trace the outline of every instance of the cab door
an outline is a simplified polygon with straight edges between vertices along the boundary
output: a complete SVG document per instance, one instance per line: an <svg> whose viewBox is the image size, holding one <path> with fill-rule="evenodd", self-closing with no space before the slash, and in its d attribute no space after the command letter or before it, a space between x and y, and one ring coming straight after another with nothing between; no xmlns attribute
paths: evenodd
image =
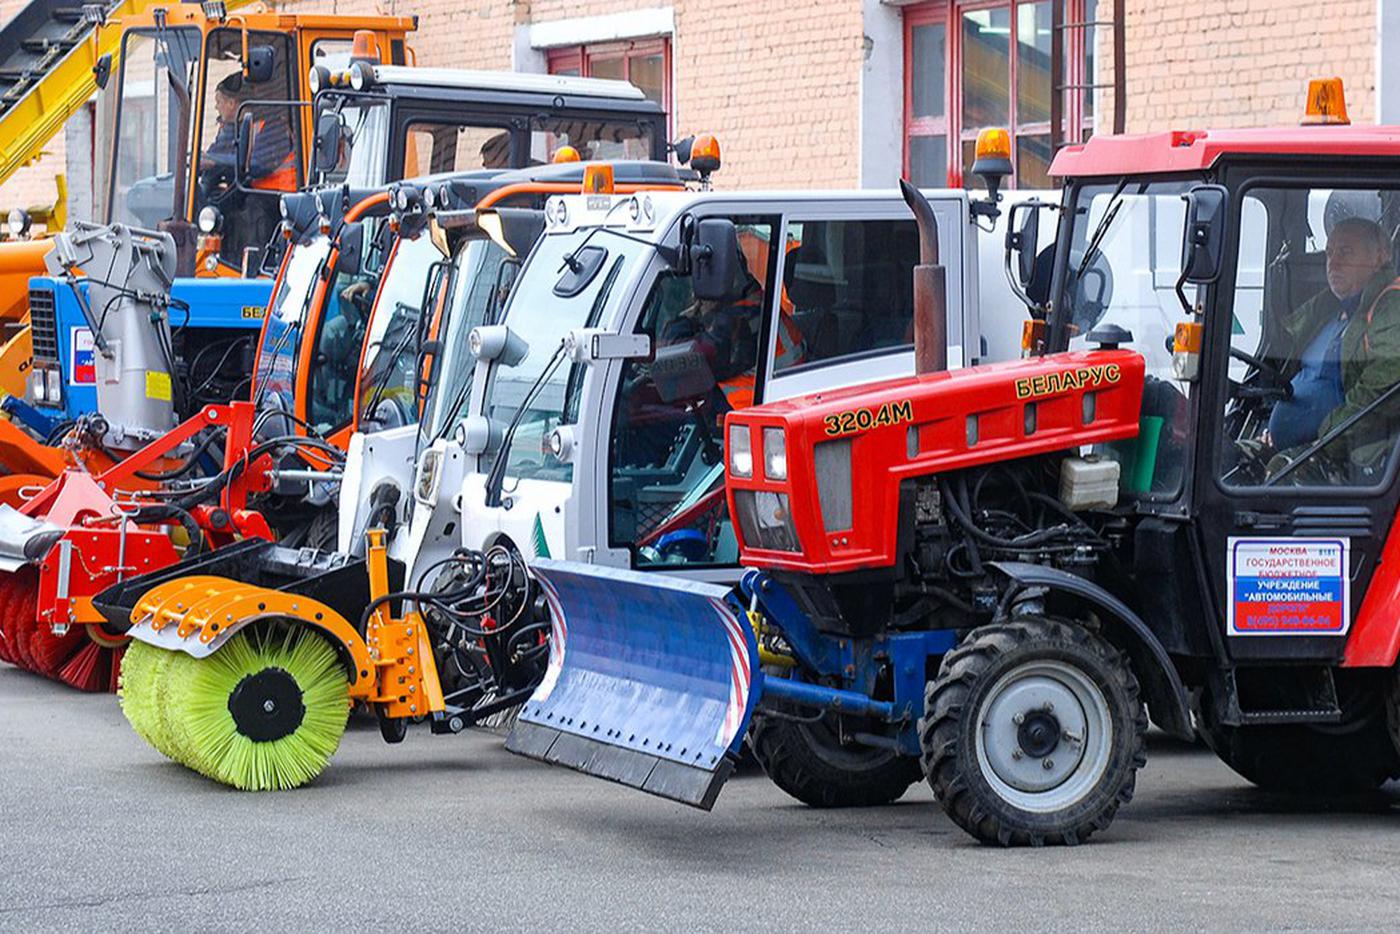
<svg viewBox="0 0 1400 934"><path fill-rule="evenodd" d="M782 255L781 215L764 204L705 205L704 217L725 217L736 225L740 255L739 270L729 294L717 302L696 300L689 277L654 263L654 277L639 286L636 317L622 328L651 339L653 359L624 361L608 372L600 423L605 427L606 460L595 458L597 468L599 561L645 570L686 571L710 579L735 579L738 553L723 495L723 423L726 412L753 404L761 396L767 370L765 351Z"/></svg>
<svg viewBox="0 0 1400 934"><path fill-rule="evenodd" d="M1233 660L1335 660L1342 651L1396 513L1396 440L1400 433L1400 372L1400 290L1390 292L1396 276L1393 246L1400 231L1400 189L1380 178L1324 177L1312 172L1238 181L1231 212L1239 232L1235 275L1217 287L1216 309L1207 325L1208 363L1203 366L1202 431L1196 454L1201 472L1194 509L1220 643Z"/></svg>

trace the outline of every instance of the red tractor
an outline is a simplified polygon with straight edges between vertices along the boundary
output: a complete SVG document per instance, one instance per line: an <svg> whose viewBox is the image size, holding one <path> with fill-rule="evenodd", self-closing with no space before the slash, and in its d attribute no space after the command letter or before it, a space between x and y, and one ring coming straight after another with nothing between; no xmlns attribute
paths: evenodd
<svg viewBox="0 0 1400 934"><path fill-rule="evenodd" d="M1233 770L1264 789L1325 796L1373 789L1398 775L1400 608L1400 285L1394 259L1400 232L1400 128L1315 125L1294 129L1178 132L1094 139L1059 152L1051 169L1065 187L1061 204L1016 206L1009 219L1008 269L1030 305L1023 361L944 371L937 354L943 283L932 248L915 274L918 376L756 406L727 416L727 491L748 573L734 590L556 562L536 562L555 614L551 667L508 742L514 751L709 808L745 736L771 779L814 807L886 804L924 777L952 819L979 840L1004 845L1074 844L1105 828L1132 797L1149 721L1177 737L1199 733ZM1036 256L1037 217L1059 210L1055 246ZM1313 94L1308 123L1344 123ZM936 233L908 190L929 246Z"/></svg>

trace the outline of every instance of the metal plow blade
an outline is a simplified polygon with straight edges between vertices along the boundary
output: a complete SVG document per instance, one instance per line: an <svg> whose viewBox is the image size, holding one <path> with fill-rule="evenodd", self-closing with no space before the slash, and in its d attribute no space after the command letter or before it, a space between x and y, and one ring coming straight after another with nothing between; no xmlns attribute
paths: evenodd
<svg viewBox="0 0 1400 934"><path fill-rule="evenodd" d="M531 565L552 609L551 653L545 677L523 709L506 745L512 752L607 779L708 810L729 775L759 692L760 673L754 633L745 618L726 603L727 588L654 575L544 559Z"/></svg>

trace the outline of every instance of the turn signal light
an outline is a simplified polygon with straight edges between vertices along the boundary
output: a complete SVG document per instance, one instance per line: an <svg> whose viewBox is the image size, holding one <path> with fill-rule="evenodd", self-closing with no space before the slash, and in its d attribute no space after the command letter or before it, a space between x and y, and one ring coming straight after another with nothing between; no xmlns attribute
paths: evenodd
<svg viewBox="0 0 1400 934"><path fill-rule="evenodd" d="M1347 114L1343 83L1341 77L1310 79L1308 87L1305 114L1301 121L1301 125L1349 125L1350 121Z"/></svg>
<svg viewBox="0 0 1400 934"><path fill-rule="evenodd" d="M611 194L614 190L614 175L612 165L605 163L586 165L583 182L583 193L588 194Z"/></svg>
<svg viewBox="0 0 1400 934"><path fill-rule="evenodd" d="M1044 349L1048 334L1047 322L1042 319L1033 319L1024 320L1021 339L1021 354L1023 358L1032 356Z"/></svg>
<svg viewBox="0 0 1400 934"><path fill-rule="evenodd" d="M551 161L554 163L569 163L582 161L579 151L575 147L568 145L564 145L555 151Z"/></svg>

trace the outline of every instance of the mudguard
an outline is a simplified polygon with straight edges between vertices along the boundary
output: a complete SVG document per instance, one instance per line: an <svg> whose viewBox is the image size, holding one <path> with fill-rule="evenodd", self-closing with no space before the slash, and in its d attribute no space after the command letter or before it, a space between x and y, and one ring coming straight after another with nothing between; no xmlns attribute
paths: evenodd
<svg viewBox="0 0 1400 934"><path fill-rule="evenodd" d="M1195 737L1185 688L1169 655L1147 624L1125 603L1093 582L1055 568L1023 562L990 562L989 566L1007 576L1019 589L1042 587L1068 594L1095 605L1122 624L1135 644L1130 652L1140 681L1145 691L1153 721L1165 731L1181 739L1190 740Z"/></svg>
<svg viewBox="0 0 1400 934"><path fill-rule="evenodd" d="M756 640L750 624L726 601L730 589L664 576L540 558L531 565L552 611L551 650L545 677L520 714L506 747L518 754L567 767L709 810L729 773L762 689Z"/></svg>

